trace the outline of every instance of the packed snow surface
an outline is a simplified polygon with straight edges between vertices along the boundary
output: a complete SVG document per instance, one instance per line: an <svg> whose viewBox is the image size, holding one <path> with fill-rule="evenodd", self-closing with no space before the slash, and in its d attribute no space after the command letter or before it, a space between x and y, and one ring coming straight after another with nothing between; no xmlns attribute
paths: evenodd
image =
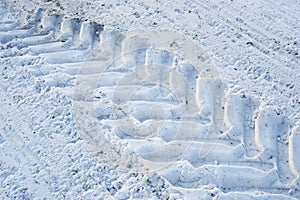
<svg viewBox="0 0 300 200"><path fill-rule="evenodd" d="M8 1L2 0L0 6L0 155L0 199L237 199L300 199L300 59L300 2L295 0L263 1L160 1L72 1Z"/></svg>

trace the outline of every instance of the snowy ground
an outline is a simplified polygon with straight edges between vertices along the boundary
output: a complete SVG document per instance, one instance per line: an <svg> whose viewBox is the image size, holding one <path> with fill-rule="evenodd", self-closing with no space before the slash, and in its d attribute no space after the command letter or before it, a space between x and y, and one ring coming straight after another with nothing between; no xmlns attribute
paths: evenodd
<svg viewBox="0 0 300 200"><path fill-rule="evenodd" d="M168 3L161 1L138 2L134 1L35 1L25 2L20 0L15 2L5 1L1 2L0 23L0 53L1 59L0 78L0 151L0 199L75 199L300 199L300 147L300 117L299 80L300 26L299 21L300 1L179 1Z"/></svg>

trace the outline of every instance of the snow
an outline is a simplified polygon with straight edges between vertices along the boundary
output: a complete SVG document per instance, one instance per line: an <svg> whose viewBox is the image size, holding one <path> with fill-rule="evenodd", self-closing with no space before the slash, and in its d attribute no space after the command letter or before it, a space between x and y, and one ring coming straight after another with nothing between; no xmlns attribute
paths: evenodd
<svg viewBox="0 0 300 200"><path fill-rule="evenodd" d="M18 0L13 3L9 1L1 1L0 24L0 107L0 199L35 199L204 199L299 199L299 134L300 111L299 88L299 48L300 28L299 24L300 2L295 0L281 1L179 1L167 2L150 0L146 2L130 1L42 1L36 0L28 2Z"/></svg>

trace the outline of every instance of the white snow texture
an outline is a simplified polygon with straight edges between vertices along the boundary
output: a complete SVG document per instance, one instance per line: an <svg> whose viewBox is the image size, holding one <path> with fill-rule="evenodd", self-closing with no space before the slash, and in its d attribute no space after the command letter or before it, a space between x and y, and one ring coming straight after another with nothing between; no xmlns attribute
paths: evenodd
<svg viewBox="0 0 300 200"><path fill-rule="evenodd" d="M0 6L0 199L7 199L281 199L300 199L300 62L300 25L299 20L300 2L296 0L263 1L243 0L220 1L190 0L169 2L159 0L141 1L97 0L77 1L73 0L27 1L17 0L13 2L2 0Z"/></svg>

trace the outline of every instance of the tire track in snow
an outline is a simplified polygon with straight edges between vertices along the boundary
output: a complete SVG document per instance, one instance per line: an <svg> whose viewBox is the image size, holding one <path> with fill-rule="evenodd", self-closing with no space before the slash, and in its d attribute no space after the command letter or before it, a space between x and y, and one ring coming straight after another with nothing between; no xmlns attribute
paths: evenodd
<svg viewBox="0 0 300 200"><path fill-rule="evenodd" d="M209 166L214 161L213 170L204 177L208 182L212 182L224 188L246 188L242 191L247 191L247 188L255 186L258 180L252 179L250 176L245 178L250 182L242 182L241 185L235 185L228 179L232 179L238 181L242 177L234 177L233 175L237 169L244 170L251 170L256 171L249 167L253 161L256 164L252 165L256 167L266 164L265 163L254 160L248 162L246 166L243 166L245 150L241 145L235 145L233 148L228 145L215 144L215 139L218 142L219 131L227 131L222 129L223 123L224 114L222 110L222 106L231 106L229 105L224 105L223 98L228 98L231 94L226 97L224 97L222 85L218 84L219 83L208 82L206 86L204 82L197 82L196 76L202 73L197 73L193 74L193 66L186 65L183 63L177 65L175 60L171 54L160 51L154 51L150 48L144 48L145 52L135 52L136 48L130 47L130 45L136 45L133 40L128 42L128 49L119 46L125 43L120 43L122 40L122 36L114 35L117 34L108 30L103 32L99 35L96 34L97 31L92 29L96 28L87 23L83 23L80 27L81 22L75 20L75 24L69 21L65 23L59 22L57 24L62 24L60 30L66 36L72 39L62 39L67 41L49 44L53 45L48 51L42 47L46 48L48 43L44 44L40 47L35 45L30 46L30 42L28 42L29 46L24 45L20 50L28 48L28 52L24 51L24 55L30 54L34 57L41 57L47 64L47 62L51 64L50 66L61 66L61 70L69 73L70 77L76 77L76 71L82 74L86 74L82 77L77 77L77 81L91 81L83 86L91 86L91 90L87 89L84 92L91 92L92 96L83 96L86 94L78 94L84 97L75 97L75 101L79 101L77 106L81 106L82 117L81 115L79 120L84 120L85 116L88 120L82 122L81 128L88 128L82 131L92 131L87 135L87 139L94 140L93 142L99 147L98 145L103 145L109 149L110 146L101 140L106 138L96 133L101 133L101 131L97 128L93 131L87 127L92 126L97 126L99 122L102 123L106 137L107 137L113 140L109 142L117 143L113 145L118 145L118 141L121 144L126 146L126 143L133 144L132 148L139 147L139 144L135 144L135 141L124 137L124 133L118 133L115 138L109 131L108 125L106 121L107 115L102 111L105 111L105 104L100 105L99 109L95 111L96 107L86 104L87 101L95 102L95 99L89 99L89 97L94 97L94 88L102 89L101 85L97 85L97 80L91 79L91 75L95 74L97 75L105 70L101 66L107 67L112 63L110 70L114 70L123 73L124 75L121 79L118 76L117 79L127 83L131 81L135 82L142 78L143 81L144 72L150 76L146 81L151 83L152 82L160 83L158 88L156 88L158 96L154 96L154 99L158 98L158 103L161 101L158 97L163 98L168 98L168 90L164 92L164 88L160 86L165 84L167 89L172 88L172 92L178 96L181 96L180 101L182 106L182 110L186 110L190 115L190 111L195 112L192 107L195 105L203 112L200 115L201 121L197 117L191 118L198 123L202 124L206 124L210 122L218 122L217 129L212 129L218 133L214 133L215 138L209 138L214 141L212 145L214 148L208 147L207 157L212 159L205 160L205 155L203 160L203 156L193 154L201 149L201 144L197 143L187 145L191 149L186 150L185 142L181 136L185 135L183 132L188 132L188 130L179 128L183 133L178 133L177 141L173 141L172 135L170 138L170 131L160 136L164 136L165 144L161 140L157 140L157 134L154 138L150 138L154 143L149 142L149 137L144 140L139 139L138 143L148 144L140 150L146 150L146 154L138 153L147 160L154 161L162 162L163 163L168 162L168 157L176 167L176 162L181 163L182 159L188 161L188 164L184 163L182 168L178 168L171 165L167 164L168 168L165 171L161 172L166 178L169 181L176 186L180 186L188 188L200 187L203 183L199 174L203 174L205 166ZM274 185L264 182L260 184L259 188L263 191L273 190L274 193L279 193L283 190L288 190L288 188L283 185L279 184L276 178L276 171L270 171L258 170L257 172L269 181L273 182ZM98 47L97 42L100 42L100 49L104 55L103 57L96 57L96 64L94 67L91 65L93 61L88 60L82 71L80 69L80 65L81 61L85 61L90 55L91 50ZM167 111L166 106L163 104L157 104L157 110L154 107L152 113L150 109L148 120L158 118L165 119L165 112L162 116L158 116L160 110ZM29 35L30 32L23 31L24 33L12 36L8 34L3 34L2 38L3 38L2 42L7 43L16 36L21 40L26 41L25 36ZM149 154L148 149L156 145L159 149L160 144L164 145L169 144L167 148L163 149L165 152L161 151L158 155L154 150L154 154ZM100 99L102 98L110 100L119 96L117 94L123 90L116 90L115 86L110 88L116 92L111 96L106 93L100 95ZM140 71L136 71L132 74L128 74L129 70L136 65L145 65L146 67ZM221 157L224 150L224 148L228 150L229 154L233 153L232 160L227 160ZM105 62L105 60L109 60L105 55L115 58L121 55L122 63L118 60L114 60L114 63ZM214 95L213 99L221 99L216 104L211 105L209 101L209 95ZM197 175L185 174L183 168L190 167L189 169ZM173 181L173 177L168 175L174 170L175 171L179 178ZM143 87L138 88L143 91L148 91L149 87L142 83L139 84ZM173 143L178 146L183 145L183 151L179 148L179 152L171 152L178 149L173 147ZM194 96L197 90L200 90L201 97L199 97L197 101ZM105 37L115 37L112 39L107 39L113 43L104 44ZM94 119L91 122L90 114L84 114L87 112L95 113ZM243 132L240 141L246 140L245 133L243 130L238 130ZM66 43L71 40L70 46L64 47L59 44ZM111 74L104 72L100 80ZM227 144L236 143L236 140L228 140ZM141 114L137 113L131 117L139 118ZM210 175L217 172L218 176L211 178ZM38 35L41 30L37 29L28 29L31 30L37 31ZM205 129L200 131L200 134L204 134L205 139ZM143 106L141 112L148 112L149 110L142 110L146 108ZM204 145L211 145L208 141L204 141ZM64 88L63 84L59 84L56 86ZM52 76L49 76L50 81L56 77ZM129 88L124 91L127 92L132 93ZM265 165L267 167L261 167L264 169L269 169L268 165ZM50 31L51 28L47 28L47 22L45 28ZM126 52L131 52L128 58ZM218 164L218 158L220 161L220 165L215 163L215 160ZM142 104L146 104L141 97ZM136 135L140 133L129 132ZM229 174L224 174L224 169ZM113 114L109 110L108 115ZM101 39L94 38L96 35ZM120 63L124 64L125 66L120 66ZM134 114L134 110L133 112L129 112L129 114ZM192 86L197 84L201 84L194 87ZM193 105L190 108L187 104ZM146 59L141 59L144 55ZM174 70L179 70L174 74ZM25 63L20 62L21 66ZM118 121L117 126L121 125ZM59 35L57 32L53 35ZM70 48L74 48L74 50L69 50ZM167 128L170 128L174 125L171 125ZM60 47L59 51L56 47ZM163 67L167 66L167 70ZM159 69L159 73L157 73L157 69ZM140 92L141 96L144 92ZM240 112L235 110L232 112ZM225 163L229 161L229 165ZM237 108L242 110L244 108ZM116 113L121 115L123 113ZM113 156L118 157L117 154ZM134 108L135 104L131 107ZM58 18L62 20L62 17ZM56 52L50 52L52 51L58 51ZM121 85L117 85L118 88ZM232 124L234 127L236 124ZM267 147L269 144L265 144ZM160 153L166 153L165 155ZM179 156L179 159L175 156ZM43 40L38 42L43 42ZM27 67L26 65L22 67ZM71 69L69 68L71 64ZM184 86L179 86L183 84Z"/></svg>

